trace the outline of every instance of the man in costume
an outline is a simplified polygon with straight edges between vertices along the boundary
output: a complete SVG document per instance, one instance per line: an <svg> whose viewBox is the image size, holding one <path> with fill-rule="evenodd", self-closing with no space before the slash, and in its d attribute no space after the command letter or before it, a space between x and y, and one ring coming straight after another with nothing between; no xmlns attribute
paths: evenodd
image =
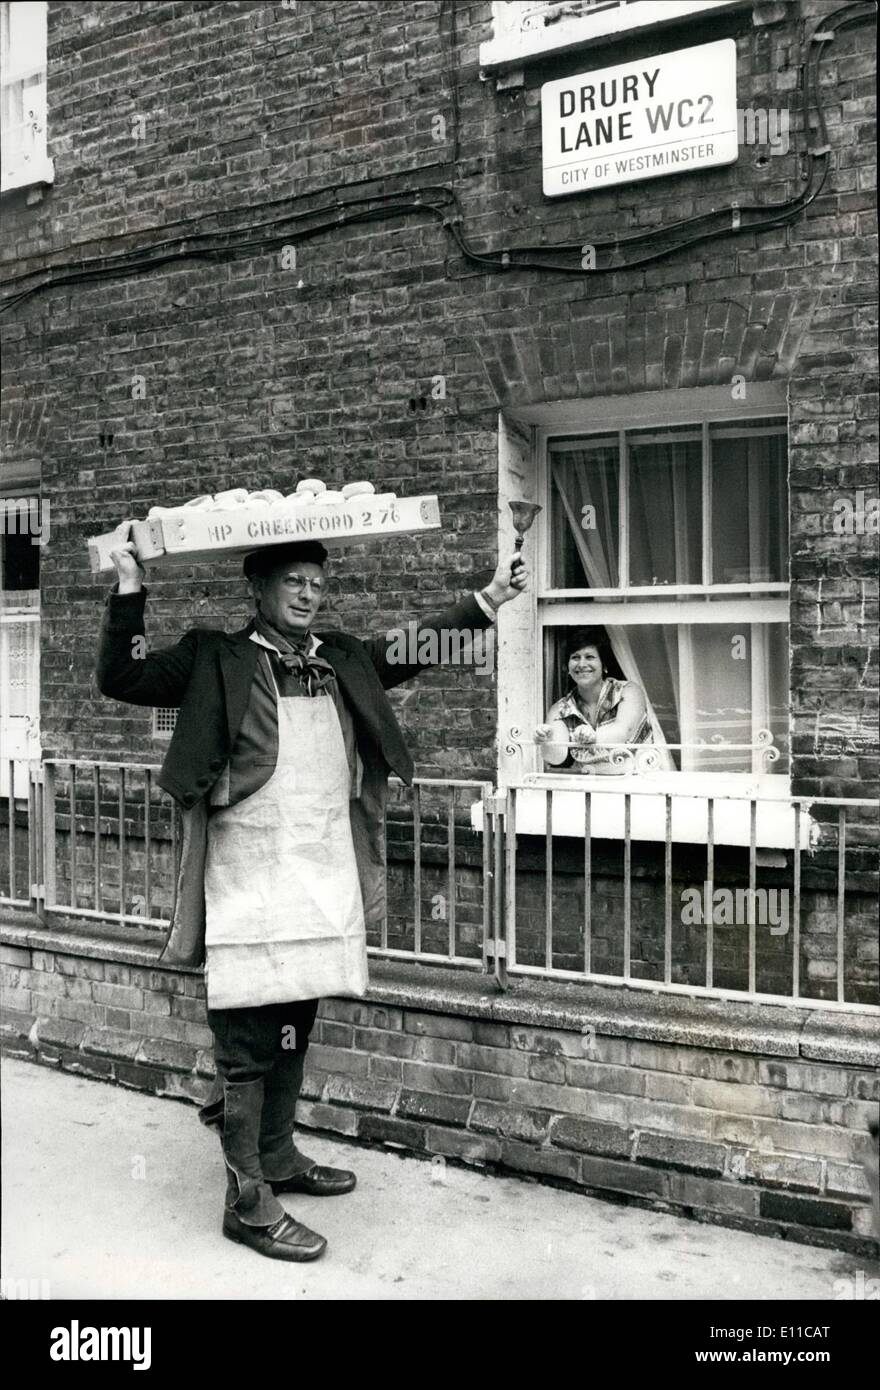
<svg viewBox="0 0 880 1390"><path fill-rule="evenodd" d="M326 585L324 546L312 541L263 547L243 561L256 609L254 618L238 633L192 629L175 645L144 655L144 573L129 542L113 553L119 581L107 600L96 669L102 694L137 705L179 708L179 717L158 781L183 810L182 852L171 929L161 960L186 966L206 965L208 1019L215 1041L216 1083L199 1117L219 1131L228 1181L222 1233L271 1258L300 1262L321 1256L327 1241L285 1213L277 1194L338 1195L355 1187L355 1174L318 1165L295 1146L292 1134L308 1042L321 996L362 997L367 987L366 929L384 917L383 820L389 774L410 783L414 766L385 691L416 676L424 665L397 663L390 637L364 642L341 632L312 632ZM498 608L526 587L524 562L517 556L500 564L488 586L421 625L409 654L450 650L442 632L476 632L491 626Z"/></svg>

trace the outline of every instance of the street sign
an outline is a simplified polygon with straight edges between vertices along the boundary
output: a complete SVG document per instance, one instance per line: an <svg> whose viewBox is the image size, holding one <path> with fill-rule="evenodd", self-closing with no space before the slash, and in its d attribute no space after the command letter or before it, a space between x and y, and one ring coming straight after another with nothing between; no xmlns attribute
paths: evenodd
<svg viewBox="0 0 880 1390"><path fill-rule="evenodd" d="M553 197L735 162L738 151L736 95L736 45L733 39L724 40L545 83L542 89L543 192Z"/></svg>

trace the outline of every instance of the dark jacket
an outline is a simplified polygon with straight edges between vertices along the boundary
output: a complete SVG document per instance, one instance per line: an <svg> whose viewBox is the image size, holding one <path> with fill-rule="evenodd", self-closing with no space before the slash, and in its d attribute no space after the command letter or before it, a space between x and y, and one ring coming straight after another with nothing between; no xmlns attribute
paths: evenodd
<svg viewBox="0 0 880 1390"><path fill-rule="evenodd" d="M140 656L137 649L145 650L144 617L147 589L135 595L109 594L101 630L96 675L101 694L132 704L180 709L178 720L157 781L183 807L183 844L171 931L163 959L197 966L204 957L204 866L207 826L207 794L226 766L248 702L260 648L248 638L253 624L231 634L209 629L190 629L177 644ZM341 632L317 633L322 645L319 655L333 665L341 692L352 713L364 772L361 798L351 803L352 828L368 925L378 921L384 913L382 822L389 771L410 783L414 764L385 691L418 675L426 666L389 663L386 636L364 642ZM445 631L482 629L492 625L472 595L418 626L418 637L407 648L418 652L421 637ZM273 774L274 762L266 761L262 785Z"/></svg>

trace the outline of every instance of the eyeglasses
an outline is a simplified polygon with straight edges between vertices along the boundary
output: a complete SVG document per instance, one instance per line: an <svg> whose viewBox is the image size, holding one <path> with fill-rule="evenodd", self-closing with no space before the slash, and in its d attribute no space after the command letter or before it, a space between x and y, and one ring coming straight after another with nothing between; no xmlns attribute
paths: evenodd
<svg viewBox="0 0 880 1390"><path fill-rule="evenodd" d="M321 596L324 591L324 583L322 579L295 574L286 574L283 582L286 588L298 596L303 594L310 585L311 591L317 596Z"/></svg>

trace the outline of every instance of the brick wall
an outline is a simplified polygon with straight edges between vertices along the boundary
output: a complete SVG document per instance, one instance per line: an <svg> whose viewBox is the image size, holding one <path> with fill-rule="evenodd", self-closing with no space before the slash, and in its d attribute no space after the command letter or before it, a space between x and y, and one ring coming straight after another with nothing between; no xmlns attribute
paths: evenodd
<svg viewBox="0 0 880 1390"><path fill-rule="evenodd" d="M97 698L90 672L102 587L90 578L83 538L123 515L140 514L159 497L184 497L241 483L286 485L306 471L334 480L365 474L397 492L439 491L444 533L417 547L357 554L333 584L332 615L357 632L381 630L463 590L493 562L496 524L498 410L540 400L780 377L789 381L791 429L793 743L799 791L850 796L876 788L876 536L832 534L832 499L875 487L874 57L870 26L841 32L824 56L821 79L832 151L824 190L793 225L716 239L646 267L589 279L518 270L492 275L464 261L434 217L417 212L324 233L300 244L296 271L282 270L278 251L168 263L144 273L48 289L5 317L4 439L11 462L40 464L53 527L43 562L42 731L46 751L85 755L150 752L147 714ZM183 232L234 229L346 196L454 183L476 247L583 240L668 222L731 202L782 201L804 187L799 152L762 159L746 149L737 164L550 202L541 195L539 85L583 63L583 54L529 66L523 84L479 80L477 50L489 32L490 4L395 3L151 5L49 4L49 134L57 181L42 197L20 193L4 198L5 258L16 272L146 246ZM763 6L599 50L602 64L730 34L736 38L739 104L765 108L800 103L805 37L836 4L808 0L797 6ZM433 672L396 700L423 773L491 773L495 714L488 676ZM238 624L248 611L234 566L216 565L152 584L150 632L168 640L193 623ZM431 396L431 378L445 376L445 398ZM432 139L436 115L447 122L443 140ZM143 377L146 395L132 398L132 377Z"/></svg>
<svg viewBox="0 0 880 1390"><path fill-rule="evenodd" d="M368 1000L323 1000L309 1055L299 1121L302 1126L431 1158L468 1163L565 1184L620 1200L634 1200L719 1223L867 1254L877 1253L863 1164L868 1156L867 1125L877 1114L880 1025L868 1015L843 1021L839 1015L642 995L635 1000L619 991L520 984L500 997L484 978L374 963ZM90 1077L196 1103L204 1097L213 1074L211 1035L204 1020L204 986L200 973L159 969L148 951L7 926L2 949L4 996L3 1046L7 1053Z"/></svg>

